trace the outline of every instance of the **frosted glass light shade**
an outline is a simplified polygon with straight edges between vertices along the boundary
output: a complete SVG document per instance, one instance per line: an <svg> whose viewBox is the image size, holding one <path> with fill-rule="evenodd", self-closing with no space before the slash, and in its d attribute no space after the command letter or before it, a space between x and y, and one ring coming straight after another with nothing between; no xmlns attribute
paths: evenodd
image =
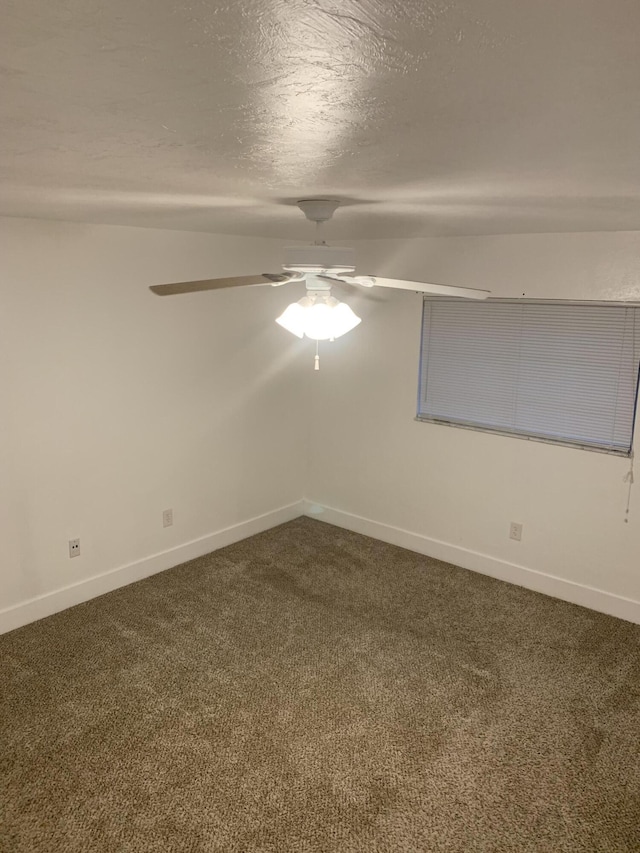
<svg viewBox="0 0 640 853"><path fill-rule="evenodd" d="M315 340L325 340L338 338L357 326L361 321L348 305L341 303L333 297L328 296L320 300L306 297L288 306L280 317L275 320L278 324L300 338L305 335L309 338Z"/></svg>
<svg viewBox="0 0 640 853"><path fill-rule="evenodd" d="M332 312L333 332L332 337L337 338L349 332L359 324L361 320L346 303L342 303L338 302Z"/></svg>
<svg viewBox="0 0 640 853"><path fill-rule="evenodd" d="M305 308L298 302L289 305L285 310L281 316L276 319L277 323L290 332L300 338L303 338L305 331Z"/></svg>
<svg viewBox="0 0 640 853"><path fill-rule="evenodd" d="M325 302L321 302L313 305L305 310L305 335L314 340L326 340L334 336L332 332L333 328L332 317L334 308Z"/></svg>

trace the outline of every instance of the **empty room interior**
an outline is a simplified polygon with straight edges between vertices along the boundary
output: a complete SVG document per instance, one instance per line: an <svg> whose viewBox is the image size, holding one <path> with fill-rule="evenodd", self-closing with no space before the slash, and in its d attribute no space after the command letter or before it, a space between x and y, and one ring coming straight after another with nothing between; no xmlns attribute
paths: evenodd
<svg viewBox="0 0 640 853"><path fill-rule="evenodd" d="M640 5L634 0L426 0L238 0L0 1L0 851L12 853L634 853L640 852L640 493L633 477L640 354Z"/></svg>

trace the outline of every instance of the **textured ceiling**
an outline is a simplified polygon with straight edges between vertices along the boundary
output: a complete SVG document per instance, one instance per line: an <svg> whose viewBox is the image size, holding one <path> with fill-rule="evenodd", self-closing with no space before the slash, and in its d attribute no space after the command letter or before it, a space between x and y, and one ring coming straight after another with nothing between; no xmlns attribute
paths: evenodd
<svg viewBox="0 0 640 853"><path fill-rule="evenodd" d="M233 2L146 0L1 0L0 214L302 238L310 227L290 202L299 196L332 195L349 202L330 226L329 236L344 237L640 229L640 3L636 0L273 0Z"/></svg>

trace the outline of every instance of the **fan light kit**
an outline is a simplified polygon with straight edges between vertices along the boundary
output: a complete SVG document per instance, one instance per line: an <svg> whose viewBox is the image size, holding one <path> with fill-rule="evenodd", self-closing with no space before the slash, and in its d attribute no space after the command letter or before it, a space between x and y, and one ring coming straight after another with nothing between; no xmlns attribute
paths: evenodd
<svg viewBox="0 0 640 853"><path fill-rule="evenodd" d="M350 248L328 246L322 238L322 224L332 217L340 202L333 199L308 199L297 202L298 206L308 219L316 223L316 237L314 245L286 248L282 274L265 274L156 285L149 289L161 296L234 287L267 285L276 286L292 283L306 283L307 295L288 306L276 322L285 329L300 338L307 337L316 341L315 369L319 369L318 341L333 340L354 329L361 321L347 304L340 302L331 295L331 286L357 285L368 288L378 286L439 295L483 300L489 296L489 291L469 288L369 276L355 276L355 251Z"/></svg>
<svg viewBox="0 0 640 853"><path fill-rule="evenodd" d="M275 321L284 328L300 338L307 337L316 340L333 340L347 333L357 326L361 321L348 305L340 302L330 295L328 291L308 291L308 295L296 302L289 305L283 314Z"/></svg>

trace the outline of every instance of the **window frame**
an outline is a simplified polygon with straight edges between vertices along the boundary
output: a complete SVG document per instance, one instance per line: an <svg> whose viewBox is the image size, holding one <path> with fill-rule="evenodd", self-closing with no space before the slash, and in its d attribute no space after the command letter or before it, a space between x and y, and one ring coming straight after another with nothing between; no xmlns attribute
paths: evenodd
<svg viewBox="0 0 640 853"><path fill-rule="evenodd" d="M485 433L550 445L590 451L625 459L633 458L638 418L638 405L640 393L640 361L637 370L630 445L629 451L603 447L567 439L557 439L542 435L530 434L518 431L468 423L420 414L422 387L422 371L425 339L424 330L424 319L425 305L429 302L436 302L443 297L424 294L421 313L419 361L415 421L476 432ZM640 308L640 300L584 300L489 297L486 301L493 304L526 304L550 306L560 305L573 306Z"/></svg>

